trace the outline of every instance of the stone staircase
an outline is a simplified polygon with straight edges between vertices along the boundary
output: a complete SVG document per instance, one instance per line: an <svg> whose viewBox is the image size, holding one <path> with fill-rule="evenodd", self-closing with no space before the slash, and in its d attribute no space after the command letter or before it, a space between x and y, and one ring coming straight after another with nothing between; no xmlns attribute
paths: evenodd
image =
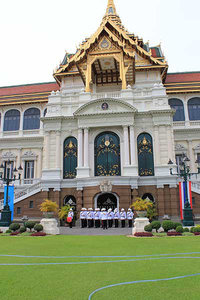
<svg viewBox="0 0 200 300"><path fill-rule="evenodd" d="M38 182L33 184L28 187L26 187L20 191L17 189L14 194L14 204L15 204L35 194L41 191L41 183L39 180ZM4 208L3 207L4 199L1 199L0 202L0 210Z"/></svg>

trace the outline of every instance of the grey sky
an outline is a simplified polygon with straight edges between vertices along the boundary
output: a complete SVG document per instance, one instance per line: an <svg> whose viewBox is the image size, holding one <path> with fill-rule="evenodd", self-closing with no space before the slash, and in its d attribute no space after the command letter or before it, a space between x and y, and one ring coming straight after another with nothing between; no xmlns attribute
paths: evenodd
<svg viewBox="0 0 200 300"><path fill-rule="evenodd" d="M66 50L72 54L81 41L96 31L106 10L107 0L5 0L0 0L0 9L1 13L0 24L1 45L0 50L0 86L3 86L41 82L53 81L52 73L55 68L63 58ZM200 26L200 19L199 15L200 7L200 0L136 0L115 0L116 9L121 18L122 22L129 32L134 33L143 38L145 42L149 40L150 45L157 45L161 42L162 48L169 64L169 72L194 71L200 71L200 36L199 32Z"/></svg>

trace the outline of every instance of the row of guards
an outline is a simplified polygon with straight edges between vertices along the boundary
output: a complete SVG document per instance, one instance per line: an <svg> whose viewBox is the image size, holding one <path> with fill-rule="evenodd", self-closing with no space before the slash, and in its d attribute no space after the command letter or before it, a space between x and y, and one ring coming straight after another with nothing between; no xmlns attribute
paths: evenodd
<svg viewBox="0 0 200 300"><path fill-rule="evenodd" d="M133 211L129 208L127 212L122 208L120 212L116 207L113 212L111 208L106 211L105 207L101 209L97 208L93 211L93 209L92 208L86 209L87 208L82 208L80 213L81 227L82 228L98 228L102 227L103 229L112 228L114 224L115 229L119 227L119 222L121 222L121 226L123 229L126 225L126 220L128 220L128 225L130 229L133 225L133 221L134 215ZM73 209L71 208L68 214L67 222L69 223L70 228L72 228L73 221L74 215Z"/></svg>

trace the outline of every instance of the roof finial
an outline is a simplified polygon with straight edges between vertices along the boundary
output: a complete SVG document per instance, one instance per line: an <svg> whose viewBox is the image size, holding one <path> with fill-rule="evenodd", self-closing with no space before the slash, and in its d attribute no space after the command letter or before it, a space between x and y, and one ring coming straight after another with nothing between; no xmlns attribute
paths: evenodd
<svg viewBox="0 0 200 300"><path fill-rule="evenodd" d="M106 11L106 15L116 15L116 10L114 2L114 0L108 0L107 10Z"/></svg>

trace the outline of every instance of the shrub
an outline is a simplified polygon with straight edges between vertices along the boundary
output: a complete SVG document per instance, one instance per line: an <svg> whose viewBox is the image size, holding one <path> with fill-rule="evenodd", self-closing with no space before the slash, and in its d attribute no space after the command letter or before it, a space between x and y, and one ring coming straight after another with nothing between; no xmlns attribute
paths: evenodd
<svg viewBox="0 0 200 300"><path fill-rule="evenodd" d="M35 221L29 221L25 223L25 227L30 229L31 232L34 227L36 223Z"/></svg>
<svg viewBox="0 0 200 300"><path fill-rule="evenodd" d="M182 233L177 232L173 231L175 232L167 232L167 236L182 236Z"/></svg>
<svg viewBox="0 0 200 300"><path fill-rule="evenodd" d="M176 232L179 233L183 233L183 231L184 231L182 226L177 226L176 228Z"/></svg>
<svg viewBox="0 0 200 300"><path fill-rule="evenodd" d="M200 235L200 232L194 232L194 235L197 235L195 236Z"/></svg>
<svg viewBox="0 0 200 300"><path fill-rule="evenodd" d="M133 235L136 237L151 237L154 235L152 233L148 232L137 232Z"/></svg>
<svg viewBox="0 0 200 300"><path fill-rule="evenodd" d="M175 231L178 226L182 226L182 224L178 222L175 222L174 224L174 228L172 229L175 229Z"/></svg>
<svg viewBox="0 0 200 300"><path fill-rule="evenodd" d="M5 233L11 233L13 231L9 229L8 230L7 229Z"/></svg>
<svg viewBox="0 0 200 300"><path fill-rule="evenodd" d="M20 227L19 223L13 223L11 224L10 224L9 228L10 230L15 232L16 231L20 228Z"/></svg>
<svg viewBox="0 0 200 300"><path fill-rule="evenodd" d="M32 233L31 236L46 236L46 233L42 232L34 232L36 233Z"/></svg>
<svg viewBox="0 0 200 300"><path fill-rule="evenodd" d="M158 232L159 228L160 230L161 224L159 221L153 221L151 224L152 228L157 230L155 231Z"/></svg>
<svg viewBox="0 0 200 300"><path fill-rule="evenodd" d="M192 234L194 232L194 228L196 227L192 227L191 226L190 231Z"/></svg>
<svg viewBox="0 0 200 300"><path fill-rule="evenodd" d="M185 227L184 229L183 227L183 232L189 232L189 228Z"/></svg>
<svg viewBox="0 0 200 300"><path fill-rule="evenodd" d="M21 232L21 236L29 236L33 233L32 232L26 231L22 233Z"/></svg>
<svg viewBox="0 0 200 300"><path fill-rule="evenodd" d="M193 232L194 233L200 232L200 227L194 227Z"/></svg>
<svg viewBox="0 0 200 300"><path fill-rule="evenodd" d="M149 207L147 210L147 219L148 217L150 221L155 220L156 220L158 215L157 210L154 204L153 207Z"/></svg>
<svg viewBox="0 0 200 300"><path fill-rule="evenodd" d="M58 215L59 219L61 220L66 219L70 210L70 205L65 205L67 206L62 206L60 210L59 208Z"/></svg>
<svg viewBox="0 0 200 300"><path fill-rule="evenodd" d="M35 224L34 229L35 231L40 232L43 230L43 226L40 224Z"/></svg>
<svg viewBox="0 0 200 300"><path fill-rule="evenodd" d="M153 207L153 203L151 201L147 199L143 199L139 197L136 197L135 200L131 206L131 209L133 206L134 210L139 211L146 211L148 208Z"/></svg>
<svg viewBox="0 0 200 300"><path fill-rule="evenodd" d="M0 234L2 234L4 232L0 230Z"/></svg>
<svg viewBox="0 0 200 300"><path fill-rule="evenodd" d="M183 232L183 234L181 235L186 236L193 236L194 234L190 232Z"/></svg>
<svg viewBox="0 0 200 300"><path fill-rule="evenodd" d="M162 226L165 232L169 232L167 231L174 229L174 223L172 221L168 220L164 221L163 220Z"/></svg>
<svg viewBox="0 0 200 300"><path fill-rule="evenodd" d="M15 232L12 232L11 231L10 236L15 236L19 234L19 232L17 231L13 231Z"/></svg>
<svg viewBox="0 0 200 300"><path fill-rule="evenodd" d="M57 212L58 208L58 204L57 203L47 199L46 198L39 207L40 207L40 211L45 212Z"/></svg>
<svg viewBox="0 0 200 300"><path fill-rule="evenodd" d="M144 228L145 231L148 232L152 232L152 225L150 223L148 226L147 224Z"/></svg>
<svg viewBox="0 0 200 300"><path fill-rule="evenodd" d="M19 232L22 233L26 232L26 227L25 226L21 226Z"/></svg>
<svg viewBox="0 0 200 300"><path fill-rule="evenodd" d="M163 232L159 233L154 233L152 234L156 237L166 237L167 235L167 233Z"/></svg>

